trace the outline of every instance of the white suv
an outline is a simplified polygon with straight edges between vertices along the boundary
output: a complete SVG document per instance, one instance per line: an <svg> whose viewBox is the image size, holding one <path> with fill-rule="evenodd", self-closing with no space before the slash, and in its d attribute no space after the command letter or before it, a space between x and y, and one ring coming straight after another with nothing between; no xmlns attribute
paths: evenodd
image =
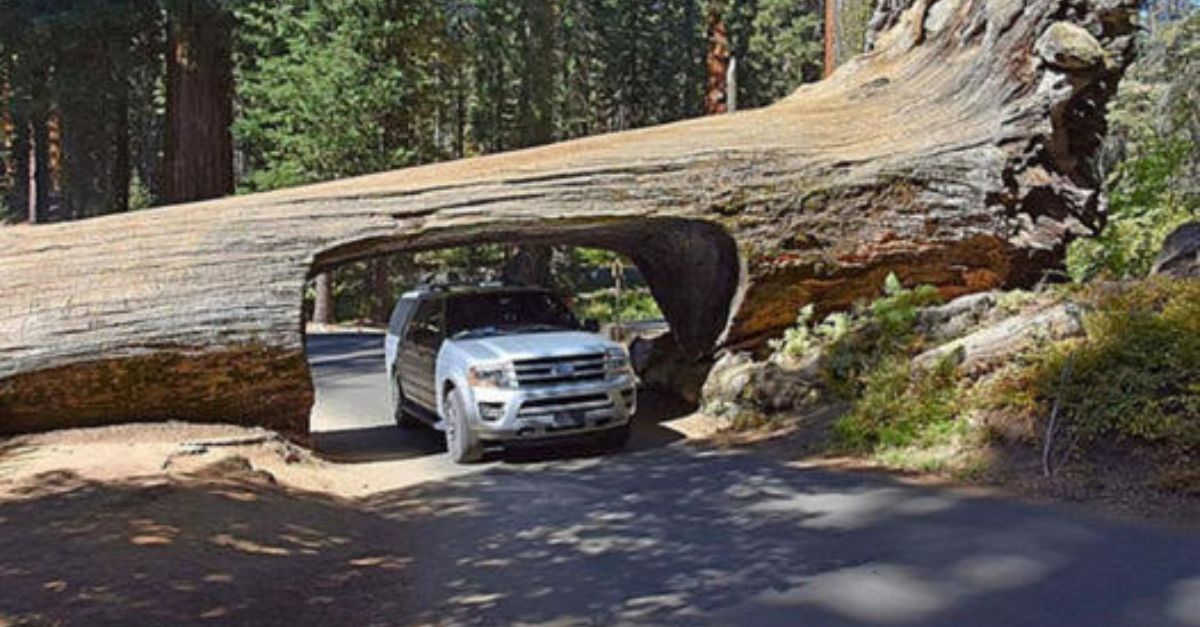
<svg viewBox="0 0 1200 627"><path fill-rule="evenodd" d="M448 454L459 464L479 460L485 446L535 442L570 436L597 438L608 447L619 448L628 439L631 419L636 409L636 380L624 346L584 329L563 302L549 290L539 288L479 286L458 288L436 287L406 293L395 305L385 342L385 356L393 416L401 427L426 423L445 432Z"/></svg>

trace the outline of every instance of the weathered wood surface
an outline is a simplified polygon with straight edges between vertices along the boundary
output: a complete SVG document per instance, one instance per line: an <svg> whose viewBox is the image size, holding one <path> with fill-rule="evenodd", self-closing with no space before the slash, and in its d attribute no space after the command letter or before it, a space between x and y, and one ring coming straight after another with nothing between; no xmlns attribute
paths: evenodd
<svg viewBox="0 0 1200 627"><path fill-rule="evenodd" d="M958 370L967 376L979 377L1010 361L1013 357L1042 345L1082 335L1084 331L1082 314L1075 305L1065 303L1050 306L1039 310L1018 314L964 336L921 353L913 359L913 366L921 370L930 370L946 359L952 360Z"/></svg>
<svg viewBox="0 0 1200 627"><path fill-rule="evenodd" d="M258 423L296 433L304 433L312 391L302 353L301 292L306 276L336 263L388 251L505 240L602 245L630 254L642 267L682 343L693 354L709 353L720 345L755 345L791 322L799 305L812 301L830 309L875 292L889 270L910 282L936 283L950 295L1031 281L1060 258L1065 240L1099 225L1104 205L1086 162L1099 142L1103 108L1132 52L1131 5L1122 0L920 0L904 11L888 0L876 17L876 49L770 108L272 193L45 226L0 228L0 431L170 418Z"/></svg>

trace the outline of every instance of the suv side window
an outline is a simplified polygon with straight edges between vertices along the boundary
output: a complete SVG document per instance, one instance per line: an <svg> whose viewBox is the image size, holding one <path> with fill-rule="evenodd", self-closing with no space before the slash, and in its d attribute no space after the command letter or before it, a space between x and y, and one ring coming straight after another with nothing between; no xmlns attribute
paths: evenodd
<svg viewBox="0 0 1200 627"><path fill-rule="evenodd" d="M394 336L399 337L403 331L402 326L408 313L412 310L414 303L410 300L402 298L397 303L393 311L389 321L388 332Z"/></svg>
<svg viewBox="0 0 1200 627"><path fill-rule="evenodd" d="M436 349L443 336L443 330L442 299L429 299L420 303L409 325L406 341L420 347Z"/></svg>

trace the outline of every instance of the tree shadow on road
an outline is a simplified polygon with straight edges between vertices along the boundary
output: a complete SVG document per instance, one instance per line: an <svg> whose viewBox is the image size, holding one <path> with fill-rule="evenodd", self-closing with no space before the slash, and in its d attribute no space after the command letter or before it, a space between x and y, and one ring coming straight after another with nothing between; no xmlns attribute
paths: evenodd
<svg viewBox="0 0 1200 627"><path fill-rule="evenodd" d="M1200 587L1200 537L1163 530L1088 520L1061 508L1024 506L899 484L879 477L801 469L747 453L674 445L605 458L493 467L479 473L350 501L281 488L252 473L102 484L55 472L0 502L0 619L86 624L195 624L210 620L238 624L506 625L510 624L947 625L1185 625L1198 618L1192 594Z"/></svg>
<svg viewBox="0 0 1200 627"><path fill-rule="evenodd" d="M371 499L370 508L397 521L406 535L421 538L426 551L412 556L411 569L423 573L405 593L405 616L413 623L490 624L963 625L1166 625L1182 601L1182 591L1200 586L1200 565L1179 553L1185 547L1200 555L1200 538L1172 536L1171 532L1095 523L1058 509L1022 506L898 484L878 477L803 470L742 453L677 446L599 460L527 468L510 466Z"/></svg>

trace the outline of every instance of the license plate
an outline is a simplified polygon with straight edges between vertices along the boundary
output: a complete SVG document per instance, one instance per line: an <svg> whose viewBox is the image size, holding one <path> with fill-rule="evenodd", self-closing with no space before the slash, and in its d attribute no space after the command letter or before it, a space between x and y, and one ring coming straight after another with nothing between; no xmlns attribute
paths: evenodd
<svg viewBox="0 0 1200 627"><path fill-rule="evenodd" d="M582 412L574 411L576 412L560 412L554 415L554 425L557 427L578 427L583 425L584 421L584 417Z"/></svg>

